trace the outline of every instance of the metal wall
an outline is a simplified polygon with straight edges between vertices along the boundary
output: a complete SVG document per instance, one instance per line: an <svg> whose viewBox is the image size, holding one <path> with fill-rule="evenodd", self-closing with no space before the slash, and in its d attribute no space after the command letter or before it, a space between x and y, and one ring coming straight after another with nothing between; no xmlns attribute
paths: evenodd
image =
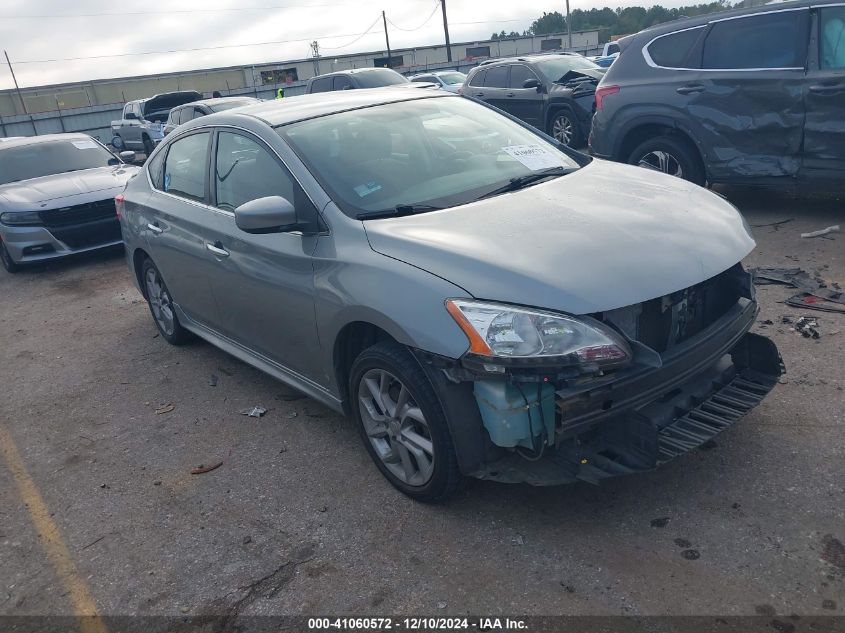
<svg viewBox="0 0 845 633"><path fill-rule="evenodd" d="M307 79L317 74L352 68L372 67L381 52L336 57L321 57L316 64L311 60L202 71L191 71L139 78L103 80L80 83L21 89L26 111L17 92L9 90L0 91L0 137L70 132L85 132L108 144L112 137L109 123L120 118L123 105L127 101L176 90L195 90L209 97L214 90L225 96L244 95L273 100L279 87L284 87L286 96L295 96L304 92ZM560 39L567 44L566 33L539 37L526 37L456 44L452 46L453 57L460 61L446 62L445 45L392 51L392 57L403 56L404 65L396 69L406 74L449 68L467 72L484 58L467 57L467 49L489 46L491 57L510 56L541 51L543 40ZM573 49L586 55L599 54L598 31L573 32ZM298 81L282 84L276 83L262 84L262 71L296 68Z"/></svg>

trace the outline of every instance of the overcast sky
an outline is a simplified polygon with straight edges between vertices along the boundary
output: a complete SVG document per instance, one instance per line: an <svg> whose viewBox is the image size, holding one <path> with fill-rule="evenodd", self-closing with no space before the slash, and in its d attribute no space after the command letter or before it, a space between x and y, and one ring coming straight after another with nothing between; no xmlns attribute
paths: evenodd
<svg viewBox="0 0 845 633"><path fill-rule="evenodd" d="M398 48L443 42L442 20L434 0L182 0L162 3L103 0L0 0L0 44L9 54L21 87L83 80L306 58L309 53L308 41L317 39L323 56L384 49L384 35L380 17L382 8L395 26L388 24L391 47ZM493 31L523 30L544 11L565 11L564 0L448 0L447 7L452 42L488 38ZM649 5L655 2L571 0L571 7ZM0 89L14 85L4 59L0 59ZM137 55L125 54L225 46L216 50ZM682 0L670 0L659 3L671 7L689 3ZM96 59L70 61L70 58L102 56ZM372 24L372 32L357 39ZM58 60L41 63L30 63L42 60ZM254 46L236 45L270 43Z"/></svg>

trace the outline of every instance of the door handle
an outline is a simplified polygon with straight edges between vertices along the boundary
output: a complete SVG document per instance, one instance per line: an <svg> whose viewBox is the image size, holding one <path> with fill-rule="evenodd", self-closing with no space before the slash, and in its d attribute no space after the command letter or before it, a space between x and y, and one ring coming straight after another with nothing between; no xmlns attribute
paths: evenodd
<svg viewBox="0 0 845 633"><path fill-rule="evenodd" d="M480 97L479 98L484 96L484 93L482 92L478 92L480 93L474 93L474 95L472 96L478 97Z"/></svg>
<svg viewBox="0 0 845 633"><path fill-rule="evenodd" d="M815 85L811 85L808 89L811 93L823 95L833 94L841 91L845 91L845 84L817 84Z"/></svg>
<svg viewBox="0 0 845 633"><path fill-rule="evenodd" d="M510 93L506 93L506 97L508 97L510 98L515 96L515 93L511 92Z"/></svg>
<svg viewBox="0 0 845 633"><path fill-rule="evenodd" d="M147 228L155 234L159 234L163 233L163 229L156 224L151 223L147 223Z"/></svg>
<svg viewBox="0 0 845 633"><path fill-rule="evenodd" d="M685 95L702 92L705 90L704 86L700 84L689 84L691 85L682 86L676 89L677 94Z"/></svg>
<svg viewBox="0 0 845 633"><path fill-rule="evenodd" d="M221 241L217 241L213 244L206 243L206 248L215 255L219 257L228 257L230 253L222 247Z"/></svg>

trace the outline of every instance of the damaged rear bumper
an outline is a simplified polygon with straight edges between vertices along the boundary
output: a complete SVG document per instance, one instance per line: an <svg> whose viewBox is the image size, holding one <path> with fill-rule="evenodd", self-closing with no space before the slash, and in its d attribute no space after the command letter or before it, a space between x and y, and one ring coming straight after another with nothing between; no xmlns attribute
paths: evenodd
<svg viewBox="0 0 845 633"><path fill-rule="evenodd" d="M779 353L772 340L748 332L758 312L754 300L741 299L724 316L686 343L658 355L640 354L640 362L625 370L579 384L559 383L552 393L555 436L543 446L541 456L535 450L527 460L524 448L505 449L494 445L476 406L473 420L470 413L472 405L464 393L463 408L449 413L460 415L461 424L453 424L452 431L463 472L477 478L536 485L554 485L586 481L596 483L605 478L648 471L702 445L739 420L766 397L784 371ZM550 403L539 397L530 406L549 411ZM452 408L448 398L443 408Z"/></svg>

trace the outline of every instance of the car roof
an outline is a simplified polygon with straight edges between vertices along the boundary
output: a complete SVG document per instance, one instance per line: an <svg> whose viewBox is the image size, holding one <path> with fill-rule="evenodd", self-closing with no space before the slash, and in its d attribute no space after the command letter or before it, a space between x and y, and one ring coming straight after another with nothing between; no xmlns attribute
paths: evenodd
<svg viewBox="0 0 845 633"><path fill-rule="evenodd" d="M356 68L336 71L319 75L313 77L308 81L327 77L341 75L358 74L367 73L375 71L394 70L392 69L377 67L366 67L362 68Z"/></svg>
<svg viewBox="0 0 845 633"><path fill-rule="evenodd" d="M211 106L223 103L248 100L254 102L260 100L248 95L244 95L242 96L234 96L214 98L204 99L183 104L177 106L174 109L198 105L206 105Z"/></svg>
<svg viewBox="0 0 845 633"><path fill-rule="evenodd" d="M770 2L766 4L748 8L744 8L721 11L689 17L684 17L647 28L633 35L617 40L617 44L624 39L623 47L635 39L647 36L653 37L683 28L690 28L705 25L713 21L740 16L770 13L793 9L807 8L811 6L817 6L841 4L842 0L785 0L787 1Z"/></svg>
<svg viewBox="0 0 845 633"><path fill-rule="evenodd" d="M53 141L95 140L91 136L80 133L58 133L56 134L50 134L28 137L24 137L10 138L0 145L0 150L10 148L36 144Z"/></svg>
<svg viewBox="0 0 845 633"><path fill-rule="evenodd" d="M429 98L461 98L457 95L441 90L421 90L408 84L395 86L341 91L335 91L301 95L244 106L234 111L226 111L209 115L192 121L180 127L186 129L214 123L223 125L236 123L244 117L248 117L262 121L273 127L303 120L356 109L404 101Z"/></svg>

